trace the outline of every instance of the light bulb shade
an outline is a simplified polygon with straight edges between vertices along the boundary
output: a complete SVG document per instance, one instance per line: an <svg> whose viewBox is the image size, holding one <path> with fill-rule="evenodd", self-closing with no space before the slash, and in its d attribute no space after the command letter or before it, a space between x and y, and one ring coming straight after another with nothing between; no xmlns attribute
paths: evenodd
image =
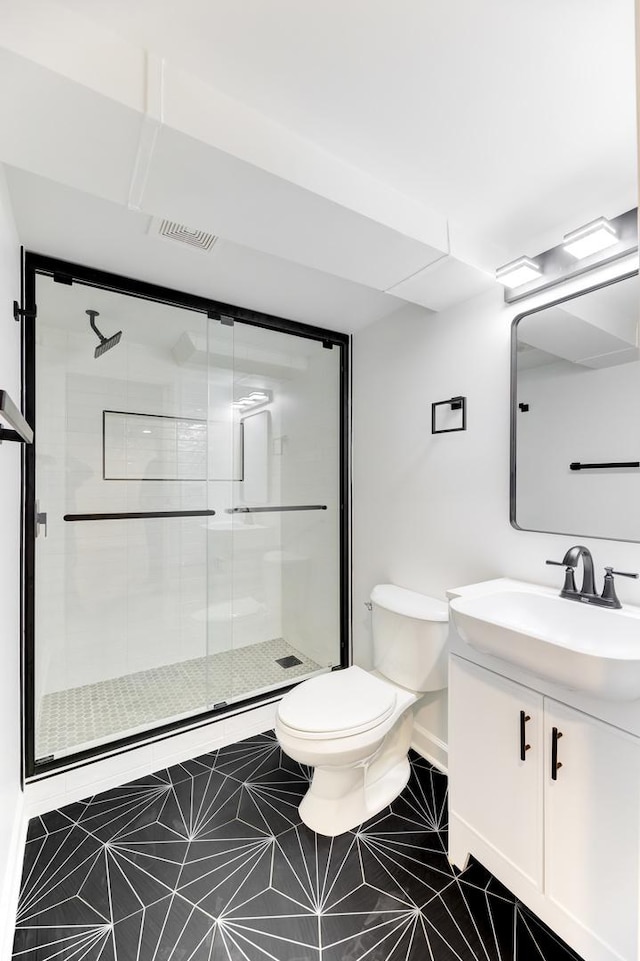
<svg viewBox="0 0 640 961"><path fill-rule="evenodd" d="M563 247L566 252L577 259L582 259L606 249L616 244L619 239L615 230L606 218L601 217L578 229L569 233L564 236Z"/></svg>
<svg viewBox="0 0 640 961"><path fill-rule="evenodd" d="M254 388L256 389L246 388L247 394L236 399L230 406L237 411L241 414L246 414L255 409L271 402L273 394L271 390Z"/></svg>
<svg viewBox="0 0 640 961"><path fill-rule="evenodd" d="M541 275L541 269L528 257L524 256L501 267L496 270L496 279L507 288L512 288L520 286L533 280L539 279Z"/></svg>

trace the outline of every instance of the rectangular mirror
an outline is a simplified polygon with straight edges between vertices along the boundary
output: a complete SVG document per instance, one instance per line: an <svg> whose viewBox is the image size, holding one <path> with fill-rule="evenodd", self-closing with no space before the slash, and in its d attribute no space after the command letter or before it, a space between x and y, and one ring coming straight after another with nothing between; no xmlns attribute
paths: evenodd
<svg viewBox="0 0 640 961"><path fill-rule="evenodd" d="M511 470L511 524L518 529L640 542L640 353L638 349L639 280L636 272L517 317L512 325Z"/></svg>

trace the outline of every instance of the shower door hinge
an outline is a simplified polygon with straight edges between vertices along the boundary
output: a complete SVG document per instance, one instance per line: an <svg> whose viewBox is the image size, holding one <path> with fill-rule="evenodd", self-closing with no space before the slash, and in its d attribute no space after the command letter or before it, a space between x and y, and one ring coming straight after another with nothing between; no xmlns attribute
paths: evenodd
<svg viewBox="0 0 640 961"><path fill-rule="evenodd" d="M329 349L329 350L333 349L334 345L330 340L324 340L322 341L322 345L324 349Z"/></svg>
<svg viewBox="0 0 640 961"><path fill-rule="evenodd" d="M31 310L25 308L21 308L17 300L13 300L13 313L14 319L17 323L22 319L36 319L37 313L37 307L35 307Z"/></svg>
<svg viewBox="0 0 640 961"><path fill-rule="evenodd" d="M219 311L215 310L207 310L207 318L210 320L218 320L222 324L228 326L234 326L234 318L227 315L222 315Z"/></svg>
<svg viewBox="0 0 640 961"><path fill-rule="evenodd" d="M54 272L52 276L55 283L67 285L73 285L73 277L69 274L61 272Z"/></svg>
<svg viewBox="0 0 640 961"><path fill-rule="evenodd" d="M36 500L35 505L35 535L36 537L40 536L40 528L44 527L44 537L48 537L47 512L40 512L39 507L39 501Z"/></svg>

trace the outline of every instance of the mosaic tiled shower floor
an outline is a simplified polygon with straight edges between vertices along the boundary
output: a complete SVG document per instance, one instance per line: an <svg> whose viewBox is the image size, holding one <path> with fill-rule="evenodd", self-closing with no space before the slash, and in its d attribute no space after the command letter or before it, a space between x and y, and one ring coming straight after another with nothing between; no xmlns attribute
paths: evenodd
<svg viewBox="0 0 640 961"><path fill-rule="evenodd" d="M67 751L76 746L101 740L162 721L205 709L209 705L259 691L321 670L321 666L307 658L280 637L267 641L199 658L171 664L96 683L49 694L44 696L37 728L36 743L36 757L41 758ZM279 665L276 660L292 655L302 662L287 669Z"/></svg>
<svg viewBox="0 0 640 961"><path fill-rule="evenodd" d="M240 742L33 819L29 826L14 946L14 961L580 961L574 954L477 862L460 875L447 860L447 778L413 753L411 781L392 805L358 828L333 839L316 835L301 823L297 807L308 786L309 770L288 759L271 733Z"/></svg>

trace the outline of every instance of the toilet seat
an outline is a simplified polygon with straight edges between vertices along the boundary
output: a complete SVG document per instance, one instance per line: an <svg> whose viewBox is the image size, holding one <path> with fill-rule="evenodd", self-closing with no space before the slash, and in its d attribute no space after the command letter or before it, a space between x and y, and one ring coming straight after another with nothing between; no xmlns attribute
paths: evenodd
<svg viewBox="0 0 640 961"><path fill-rule="evenodd" d="M384 723L396 709L397 694L393 687L358 667L354 666L343 670L329 673L307 680L284 696L278 708L278 722L293 735L302 739L322 739L347 737L366 732Z"/></svg>

